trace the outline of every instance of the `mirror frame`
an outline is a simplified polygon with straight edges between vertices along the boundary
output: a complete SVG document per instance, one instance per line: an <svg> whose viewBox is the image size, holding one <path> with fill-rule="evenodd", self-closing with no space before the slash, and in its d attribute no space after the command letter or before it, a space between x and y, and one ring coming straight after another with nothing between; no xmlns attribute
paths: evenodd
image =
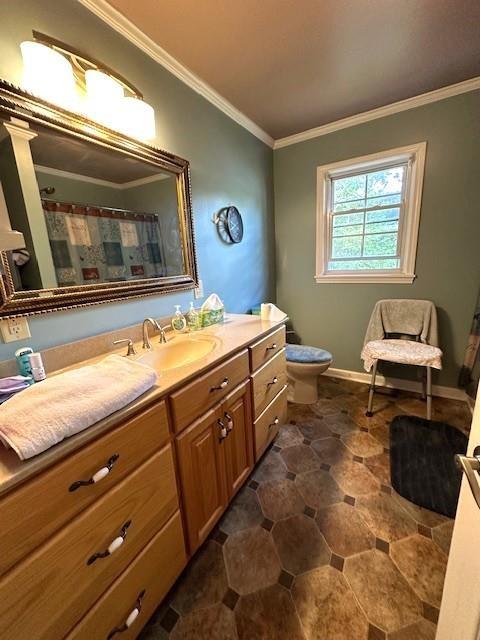
<svg viewBox="0 0 480 640"><path fill-rule="evenodd" d="M115 151L153 165L162 170L176 175L177 199L182 246L186 273L178 276L169 276L124 282L90 284L20 292L15 289L6 252L0 252L0 295L1 299L0 317L32 315L145 296L166 294L195 288L198 284L198 276L191 197L190 165L188 161L175 155L129 137L103 126L83 116L63 109L34 96L0 78L0 115L7 118L17 118L32 124L36 124ZM35 295L25 296L26 293Z"/></svg>

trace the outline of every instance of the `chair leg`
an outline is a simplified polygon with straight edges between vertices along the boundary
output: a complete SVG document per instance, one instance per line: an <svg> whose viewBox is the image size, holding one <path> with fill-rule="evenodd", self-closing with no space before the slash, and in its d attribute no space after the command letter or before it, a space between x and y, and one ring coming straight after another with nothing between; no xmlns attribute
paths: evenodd
<svg viewBox="0 0 480 640"><path fill-rule="evenodd" d="M373 398L375 390L375 383L377 368L378 361L375 361L372 368L372 373L371 382L369 390L369 394L367 410L366 415L368 417L373 417Z"/></svg>
<svg viewBox="0 0 480 640"><path fill-rule="evenodd" d="M427 371L427 420L431 421L432 403L432 390L431 371L431 367L426 367Z"/></svg>
<svg viewBox="0 0 480 640"><path fill-rule="evenodd" d="M421 373L422 393L422 400L424 400L425 401L427 397L426 384L426 372L425 372L422 367Z"/></svg>

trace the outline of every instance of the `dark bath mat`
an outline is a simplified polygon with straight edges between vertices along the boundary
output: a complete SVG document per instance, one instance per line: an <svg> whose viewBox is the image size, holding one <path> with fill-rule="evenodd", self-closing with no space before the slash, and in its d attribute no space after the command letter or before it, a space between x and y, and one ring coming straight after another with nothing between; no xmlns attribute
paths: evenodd
<svg viewBox="0 0 480 640"><path fill-rule="evenodd" d="M467 446L467 439L465 435L453 427L445 423L427 420L413 416L396 416L392 422L390 428L390 444L391 478L392 487L402 496L413 503L449 517L455 517L461 480L461 473L454 463L454 455L458 453L465 454Z"/></svg>

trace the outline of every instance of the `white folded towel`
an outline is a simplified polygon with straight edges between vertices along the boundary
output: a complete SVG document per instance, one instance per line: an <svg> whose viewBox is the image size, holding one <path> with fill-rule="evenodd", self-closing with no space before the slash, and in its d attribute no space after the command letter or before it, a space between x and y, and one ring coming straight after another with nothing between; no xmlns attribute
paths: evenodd
<svg viewBox="0 0 480 640"><path fill-rule="evenodd" d="M0 406L0 441L14 449L21 459L27 459L44 451L63 440L83 430L128 404L145 392L156 383L157 373L150 367L117 355L111 355L98 363L62 373L35 384L12 397Z"/></svg>

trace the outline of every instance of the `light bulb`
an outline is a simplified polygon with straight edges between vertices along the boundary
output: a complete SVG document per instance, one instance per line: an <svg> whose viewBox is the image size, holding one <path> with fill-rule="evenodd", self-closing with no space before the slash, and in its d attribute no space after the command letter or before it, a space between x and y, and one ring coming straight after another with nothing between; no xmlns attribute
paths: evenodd
<svg viewBox="0 0 480 640"><path fill-rule="evenodd" d="M48 46L32 41L24 41L20 46L24 63L23 84L26 89L36 96L70 110L77 110L78 102L75 80L71 63L61 54Z"/></svg>
<svg viewBox="0 0 480 640"><path fill-rule="evenodd" d="M152 140L155 136L155 117L154 110L149 104L138 98L134 97L126 97L121 100L121 105L119 111L119 121L118 126L119 130L128 136L142 140Z"/></svg>
<svg viewBox="0 0 480 640"><path fill-rule="evenodd" d="M86 110L88 117L102 124L111 128L118 128L118 117L120 102L124 97L124 90L122 85L112 77L98 70L91 69L86 71L85 75L86 83Z"/></svg>

